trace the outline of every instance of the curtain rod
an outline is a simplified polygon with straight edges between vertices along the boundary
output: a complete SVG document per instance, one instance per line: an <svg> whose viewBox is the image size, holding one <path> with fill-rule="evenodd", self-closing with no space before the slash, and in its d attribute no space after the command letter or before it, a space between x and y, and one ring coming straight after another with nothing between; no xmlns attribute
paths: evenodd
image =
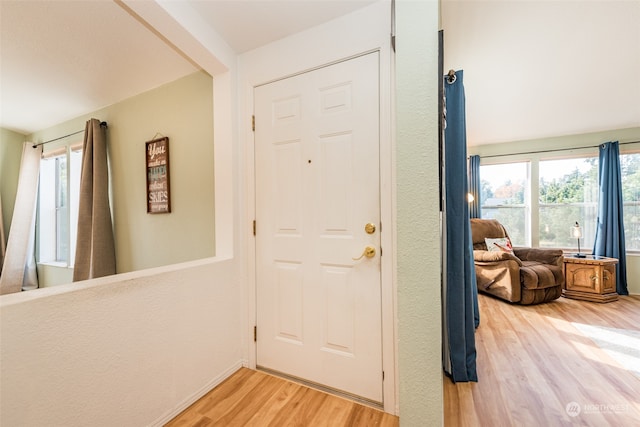
<svg viewBox="0 0 640 427"><path fill-rule="evenodd" d="M558 149L543 150L523 152L504 154L489 155L485 156L480 156L480 158L491 158L500 157L521 155L528 154L551 153L555 152L568 151L579 149L590 148L597 148L603 144L599 144L595 146L586 146ZM640 141L629 141L627 142L622 142L618 145L635 144L640 143Z"/></svg>
<svg viewBox="0 0 640 427"><path fill-rule="evenodd" d="M84 129L63 136L46 141L38 143L33 145L33 148L37 148L38 146L42 145L62 139L84 132ZM100 123L101 128L102 127L108 127L108 123L104 121Z"/></svg>

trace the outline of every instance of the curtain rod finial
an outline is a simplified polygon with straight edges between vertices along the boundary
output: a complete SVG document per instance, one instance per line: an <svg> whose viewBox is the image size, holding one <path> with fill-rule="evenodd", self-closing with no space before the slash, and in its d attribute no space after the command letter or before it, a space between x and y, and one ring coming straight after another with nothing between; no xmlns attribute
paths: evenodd
<svg viewBox="0 0 640 427"><path fill-rule="evenodd" d="M450 69L447 75L448 76L447 80L449 84L451 84L455 82L457 78L455 70L451 69Z"/></svg>

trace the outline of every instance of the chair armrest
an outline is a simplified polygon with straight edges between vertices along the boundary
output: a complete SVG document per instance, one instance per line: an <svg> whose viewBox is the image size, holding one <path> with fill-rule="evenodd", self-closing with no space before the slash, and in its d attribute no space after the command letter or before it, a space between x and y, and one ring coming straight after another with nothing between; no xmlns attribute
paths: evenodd
<svg viewBox="0 0 640 427"><path fill-rule="evenodd" d="M474 262L494 262L511 261L515 261L519 266L523 266L521 260L515 255L511 253L505 252L499 251L501 252L495 251L493 252L481 250L474 250L473 253L474 258Z"/></svg>
<svg viewBox="0 0 640 427"><path fill-rule="evenodd" d="M514 250L514 254L523 261L536 261L545 264L555 265L562 267L564 258L562 249L542 248L528 248L516 247Z"/></svg>

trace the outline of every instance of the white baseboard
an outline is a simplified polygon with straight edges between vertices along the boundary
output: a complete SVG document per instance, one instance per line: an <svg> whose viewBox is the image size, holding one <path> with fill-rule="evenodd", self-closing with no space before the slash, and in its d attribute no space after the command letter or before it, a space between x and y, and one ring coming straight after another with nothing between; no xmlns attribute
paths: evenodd
<svg viewBox="0 0 640 427"><path fill-rule="evenodd" d="M202 397L207 393L244 366L246 367L246 360L238 360L237 362L215 377L197 391L190 396L186 398L175 407L171 409L149 425L151 427L162 427L171 420Z"/></svg>

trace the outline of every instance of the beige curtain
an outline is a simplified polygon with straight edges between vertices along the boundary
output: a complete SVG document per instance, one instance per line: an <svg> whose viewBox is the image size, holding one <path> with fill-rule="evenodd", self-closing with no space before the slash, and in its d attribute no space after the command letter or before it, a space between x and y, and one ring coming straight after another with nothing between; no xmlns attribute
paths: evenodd
<svg viewBox="0 0 640 427"><path fill-rule="evenodd" d="M0 294L7 294L38 287L35 259L35 219L40 160L42 151L42 146L34 148L32 143L24 142L15 203L0 280Z"/></svg>
<svg viewBox="0 0 640 427"><path fill-rule="evenodd" d="M3 262L5 254L6 242L5 237L2 206L1 192L0 194L0 276L2 270Z"/></svg>
<svg viewBox="0 0 640 427"><path fill-rule="evenodd" d="M115 261L115 247L109 199L109 186L106 139L106 130L97 119L91 119L86 124L84 138L80 188L77 240L73 280L78 281L115 274L116 270Z"/></svg>

